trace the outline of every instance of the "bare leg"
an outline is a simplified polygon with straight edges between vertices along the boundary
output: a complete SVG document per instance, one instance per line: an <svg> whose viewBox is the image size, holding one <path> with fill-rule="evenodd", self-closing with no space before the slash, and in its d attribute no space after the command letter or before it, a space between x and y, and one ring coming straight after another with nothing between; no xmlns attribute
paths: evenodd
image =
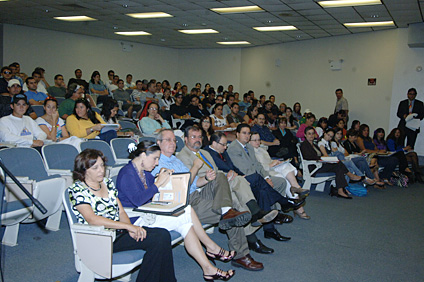
<svg viewBox="0 0 424 282"><path fill-rule="evenodd" d="M362 178L359 176L355 175L350 172L346 173L346 175L352 180L359 180Z"/></svg>
<svg viewBox="0 0 424 282"><path fill-rule="evenodd" d="M338 188L338 194L345 197L347 197L349 196L345 194L347 193L345 193L343 188Z"/></svg>
<svg viewBox="0 0 424 282"><path fill-rule="evenodd" d="M298 183L293 171L289 172L286 176L287 181L288 180L291 186L300 188L300 185Z"/></svg>

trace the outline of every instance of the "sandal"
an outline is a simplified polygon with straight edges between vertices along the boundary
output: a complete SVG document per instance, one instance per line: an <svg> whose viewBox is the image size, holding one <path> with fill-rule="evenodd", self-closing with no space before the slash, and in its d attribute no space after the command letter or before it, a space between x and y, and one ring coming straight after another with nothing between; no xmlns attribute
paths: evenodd
<svg viewBox="0 0 424 282"><path fill-rule="evenodd" d="M225 256L226 249L221 248L218 253L219 254L214 254L208 251L206 251L206 254L208 258L212 260L215 265L215 263L213 260L217 259L223 262L228 262L232 260L236 255L236 252L234 251L229 251L229 255L227 256Z"/></svg>
<svg viewBox="0 0 424 282"><path fill-rule="evenodd" d="M305 211L301 212L300 212L297 210L293 210L293 213L296 218L296 216L302 219L307 220L311 219L312 218L308 215L307 215Z"/></svg>
<svg viewBox="0 0 424 282"><path fill-rule="evenodd" d="M220 280L227 281L235 275L235 271L233 270L228 270L226 275L222 274L225 272L223 270L219 269L218 268L216 274L212 275L203 275L203 277L205 281L209 281Z"/></svg>

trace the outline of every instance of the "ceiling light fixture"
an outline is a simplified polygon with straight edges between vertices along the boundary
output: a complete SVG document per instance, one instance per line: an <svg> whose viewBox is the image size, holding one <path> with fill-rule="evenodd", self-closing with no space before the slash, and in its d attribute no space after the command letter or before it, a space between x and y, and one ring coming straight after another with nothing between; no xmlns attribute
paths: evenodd
<svg viewBox="0 0 424 282"><path fill-rule="evenodd" d="M254 27L252 28L258 31L283 31L296 30L298 29L294 26L270 26L266 27Z"/></svg>
<svg viewBox="0 0 424 282"><path fill-rule="evenodd" d="M371 5L375 5L382 4L380 0L337 0L333 1L321 1L317 3L324 8L344 7L349 6L354 6Z"/></svg>
<svg viewBox="0 0 424 282"><path fill-rule="evenodd" d="M126 36L136 36L151 35L150 33L143 31L128 31L124 32L113 32L116 34Z"/></svg>
<svg viewBox="0 0 424 282"><path fill-rule="evenodd" d="M210 10L220 14L239 13L257 12L261 12L264 11L263 9L258 6L241 6L239 7L218 8L211 8Z"/></svg>
<svg viewBox="0 0 424 282"><path fill-rule="evenodd" d="M54 19L65 21L93 21L98 20L87 16L65 16L63 17L54 17Z"/></svg>
<svg viewBox="0 0 424 282"><path fill-rule="evenodd" d="M350 23L344 23L344 26L349 27L372 27L389 26L394 26L394 22L392 21L382 21L380 22L368 22Z"/></svg>
<svg viewBox="0 0 424 282"><path fill-rule="evenodd" d="M219 32L213 29L189 29L187 30L178 30L179 32L187 34L204 34L215 33L219 33Z"/></svg>
<svg viewBox="0 0 424 282"><path fill-rule="evenodd" d="M145 13L135 13L125 14L128 16L139 19L154 18L160 18L169 17L173 17L172 15L167 13L161 12L149 12Z"/></svg>
<svg viewBox="0 0 424 282"><path fill-rule="evenodd" d="M250 42L246 41L227 41L223 42L216 42L217 44L226 45L246 45L251 44Z"/></svg>

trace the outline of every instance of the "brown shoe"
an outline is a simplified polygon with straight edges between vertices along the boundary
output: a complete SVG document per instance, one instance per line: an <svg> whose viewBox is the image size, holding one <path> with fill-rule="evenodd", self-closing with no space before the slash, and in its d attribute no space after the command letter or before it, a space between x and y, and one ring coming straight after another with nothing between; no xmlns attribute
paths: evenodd
<svg viewBox="0 0 424 282"><path fill-rule="evenodd" d="M299 187L292 187L294 186L290 187L290 190L293 195L296 193L299 195L299 198L305 198L309 195L310 191L305 189L303 189Z"/></svg>
<svg viewBox="0 0 424 282"><path fill-rule="evenodd" d="M218 225L220 229L225 230L231 229L233 227L240 227L245 225L250 222L251 218L251 214L248 211L240 212L234 209L230 209L228 212L221 216L221 219Z"/></svg>
<svg viewBox="0 0 424 282"><path fill-rule="evenodd" d="M236 267L240 267L247 270L254 271L258 271L263 270L264 267L262 263L255 261L250 255L250 254L245 255L247 256L234 260L234 258L231 262L232 265Z"/></svg>

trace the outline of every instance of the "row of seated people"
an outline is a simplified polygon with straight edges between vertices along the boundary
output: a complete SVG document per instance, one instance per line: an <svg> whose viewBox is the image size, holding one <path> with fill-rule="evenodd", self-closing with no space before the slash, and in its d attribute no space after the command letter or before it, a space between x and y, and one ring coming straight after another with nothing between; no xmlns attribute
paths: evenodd
<svg viewBox="0 0 424 282"><path fill-rule="evenodd" d="M255 157L256 152L250 143L250 126L246 124L237 126L237 140L229 146L235 146L226 152L226 135L220 132L213 135L211 144L208 150L201 150L202 138L202 131L198 126L188 127L185 131L185 147L175 157L176 141L173 129L161 129L156 138L156 143L145 141L130 149L130 162L119 171L116 186L110 180L104 178L104 166L105 160L101 152L94 150L84 150L77 158L75 162L74 178L75 182L70 188L70 197L74 212L81 223L87 223L126 230L120 233L114 243L117 251L130 248L146 249L147 253L142 265L138 281L175 281L172 265L172 254L164 245L170 244L170 239L161 235L156 239L163 241L149 245L150 239L163 231L156 230L162 228L179 232L185 239L185 246L188 252L198 263L201 267L206 281L227 280L235 274L234 270L220 271L208 261L207 257L225 262L231 261L232 266L254 271L263 269L263 264L254 260L250 254L249 249L261 253L269 254L275 251L265 246L254 234L262 224L265 238L271 238L281 242L291 239L281 235L273 225L294 220L282 212L292 210L305 219L309 219L302 207L309 192L301 189L295 178L296 169L291 167L272 176ZM191 172L191 178L189 206L185 209L185 213L177 217L171 216L163 216L128 218L122 207L137 207L151 201L154 194L166 183L173 172ZM228 234L230 251L222 249L208 237L202 228L200 222L205 223L216 224ZM161 273L161 262L167 258L168 271ZM107 206L107 212L96 210L99 202ZM276 202L281 205L281 212L271 209ZM221 151L225 155L226 161L220 158ZM157 249L162 255L153 256ZM203 250L200 241L206 248L206 255ZM119 201L116 196L119 190ZM226 167L230 162L232 167Z"/></svg>

